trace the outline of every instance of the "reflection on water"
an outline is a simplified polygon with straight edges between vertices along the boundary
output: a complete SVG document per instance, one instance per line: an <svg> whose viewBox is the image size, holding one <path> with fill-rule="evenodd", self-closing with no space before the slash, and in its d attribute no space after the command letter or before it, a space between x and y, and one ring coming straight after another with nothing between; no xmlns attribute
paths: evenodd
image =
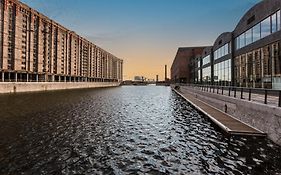
<svg viewBox="0 0 281 175"><path fill-rule="evenodd" d="M207 119L167 87L146 86L148 87L125 87L105 89L81 90L11 95L0 95L0 174L142 174L276 174L281 173L281 149L270 141L256 138L233 137L229 138L225 136Z"/></svg>

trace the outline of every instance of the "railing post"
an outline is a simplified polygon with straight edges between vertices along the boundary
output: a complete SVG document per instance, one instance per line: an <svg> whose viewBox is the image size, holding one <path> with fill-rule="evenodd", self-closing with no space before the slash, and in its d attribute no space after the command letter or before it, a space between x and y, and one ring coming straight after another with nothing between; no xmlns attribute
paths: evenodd
<svg viewBox="0 0 281 175"><path fill-rule="evenodd" d="M265 104L267 104L267 98L268 92L266 88L265 93L264 105Z"/></svg>
<svg viewBox="0 0 281 175"><path fill-rule="evenodd" d="M231 87L228 87L229 89L228 97L229 96L231 95Z"/></svg>
<svg viewBox="0 0 281 175"><path fill-rule="evenodd" d="M249 89L249 99L247 100L251 101L251 91L253 90Z"/></svg>
<svg viewBox="0 0 281 175"><path fill-rule="evenodd" d="M234 96L236 99L236 86L234 89Z"/></svg>
<svg viewBox="0 0 281 175"><path fill-rule="evenodd" d="M219 94L219 87L217 87L217 94Z"/></svg>
<svg viewBox="0 0 281 175"><path fill-rule="evenodd" d="M279 100L278 107L281 107L281 91L279 91Z"/></svg>
<svg viewBox="0 0 281 175"><path fill-rule="evenodd" d="M222 87L222 95L224 95L224 87Z"/></svg>
<svg viewBox="0 0 281 175"><path fill-rule="evenodd" d="M241 88L241 99L243 99L243 88Z"/></svg>

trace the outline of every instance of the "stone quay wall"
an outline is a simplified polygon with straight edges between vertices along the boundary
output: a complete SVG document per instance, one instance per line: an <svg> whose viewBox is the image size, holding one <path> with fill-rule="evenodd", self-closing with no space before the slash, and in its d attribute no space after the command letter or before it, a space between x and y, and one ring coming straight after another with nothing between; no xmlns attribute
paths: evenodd
<svg viewBox="0 0 281 175"><path fill-rule="evenodd" d="M9 93L29 92L40 91L48 91L59 90L74 89L93 88L112 87L116 87L120 85L120 83L116 82L33 82L35 83L29 82L18 82L8 83L4 82L6 83L0 83L0 94Z"/></svg>
<svg viewBox="0 0 281 175"><path fill-rule="evenodd" d="M218 109L224 112L227 105L227 113L240 120L241 121L246 123L266 133L271 140L281 146L281 108L251 101L244 100L237 98L226 96L208 92L204 92L194 88L186 86L181 86L179 90L183 93L189 93L194 95L200 100L205 102Z"/></svg>

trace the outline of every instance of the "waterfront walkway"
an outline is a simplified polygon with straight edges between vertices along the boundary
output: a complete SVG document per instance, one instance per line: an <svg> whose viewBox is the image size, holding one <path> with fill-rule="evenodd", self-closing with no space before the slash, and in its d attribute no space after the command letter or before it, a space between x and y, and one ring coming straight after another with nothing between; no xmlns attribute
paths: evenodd
<svg viewBox="0 0 281 175"><path fill-rule="evenodd" d="M198 99L192 94L185 91L179 91L175 90L176 94L177 93L184 98L196 108L202 112L207 116L217 125L227 133L231 135L245 135L262 136L266 136L266 134L238 120L226 113L213 107L210 105Z"/></svg>
<svg viewBox="0 0 281 175"><path fill-rule="evenodd" d="M278 92L278 90L262 89L256 89L252 88L250 92L249 89L251 88L242 88L232 87L214 86L210 86L206 85L208 86L188 86L198 90L211 93L215 93L220 95L232 97L257 103L265 104L271 106L278 107L280 102L279 102L281 97ZM267 90L267 94L265 96L265 90ZM183 87L187 85L181 85L181 87Z"/></svg>

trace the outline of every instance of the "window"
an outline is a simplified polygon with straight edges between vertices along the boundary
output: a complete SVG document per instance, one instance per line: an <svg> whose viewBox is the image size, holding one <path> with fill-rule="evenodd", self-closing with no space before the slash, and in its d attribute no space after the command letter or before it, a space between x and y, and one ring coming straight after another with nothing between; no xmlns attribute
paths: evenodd
<svg viewBox="0 0 281 175"><path fill-rule="evenodd" d="M201 71L199 69L198 72L197 82L200 82L201 76Z"/></svg>
<svg viewBox="0 0 281 175"><path fill-rule="evenodd" d="M203 65L205 65L209 63L210 63L210 55L209 55L203 58Z"/></svg>
<svg viewBox="0 0 281 175"><path fill-rule="evenodd" d="M214 52L214 59L216 60L230 53L230 47L229 49L230 45L231 44L227 43L221 47Z"/></svg>
<svg viewBox="0 0 281 175"><path fill-rule="evenodd" d="M214 53L214 59L217 59L217 49Z"/></svg>
<svg viewBox="0 0 281 175"><path fill-rule="evenodd" d="M225 48L225 55L229 54L229 44L228 43L224 46Z"/></svg>
<svg viewBox="0 0 281 175"><path fill-rule="evenodd" d="M263 38L269 35L270 35L271 31L270 17L267 18L261 22L261 38Z"/></svg>
<svg viewBox="0 0 281 175"><path fill-rule="evenodd" d="M202 80L205 82L210 82L211 80L211 68L209 65L209 67L202 69Z"/></svg>
<svg viewBox="0 0 281 175"><path fill-rule="evenodd" d="M273 33L277 31L277 13L276 13L272 15L271 18L271 32Z"/></svg>
<svg viewBox="0 0 281 175"><path fill-rule="evenodd" d="M247 30L245 34L246 40L246 45L247 45L251 44L253 40L252 33L252 28L250 29L248 31Z"/></svg>
<svg viewBox="0 0 281 175"><path fill-rule="evenodd" d="M277 19L277 31L281 30L280 29L280 9L277 13L276 17Z"/></svg>
<svg viewBox="0 0 281 175"><path fill-rule="evenodd" d="M216 82L220 85L230 85L231 79L231 61L230 59L216 64L214 66L214 81Z"/></svg>
<svg viewBox="0 0 281 175"><path fill-rule="evenodd" d="M240 49L240 38L238 36L235 40L235 42L236 50Z"/></svg>
<svg viewBox="0 0 281 175"><path fill-rule="evenodd" d="M261 37L260 27L260 23L259 23L253 27L253 42L254 42L260 39Z"/></svg>
<svg viewBox="0 0 281 175"><path fill-rule="evenodd" d="M243 48L245 45L245 33L244 33L239 36L240 40L240 48Z"/></svg>
<svg viewBox="0 0 281 175"><path fill-rule="evenodd" d="M281 27L280 24L281 23L280 18L280 10L268 17L261 22L257 24L252 28L248 29L247 31L243 33L239 36L235 38L235 42L236 50L244 47L265 37L271 34L272 33L279 31Z"/></svg>

